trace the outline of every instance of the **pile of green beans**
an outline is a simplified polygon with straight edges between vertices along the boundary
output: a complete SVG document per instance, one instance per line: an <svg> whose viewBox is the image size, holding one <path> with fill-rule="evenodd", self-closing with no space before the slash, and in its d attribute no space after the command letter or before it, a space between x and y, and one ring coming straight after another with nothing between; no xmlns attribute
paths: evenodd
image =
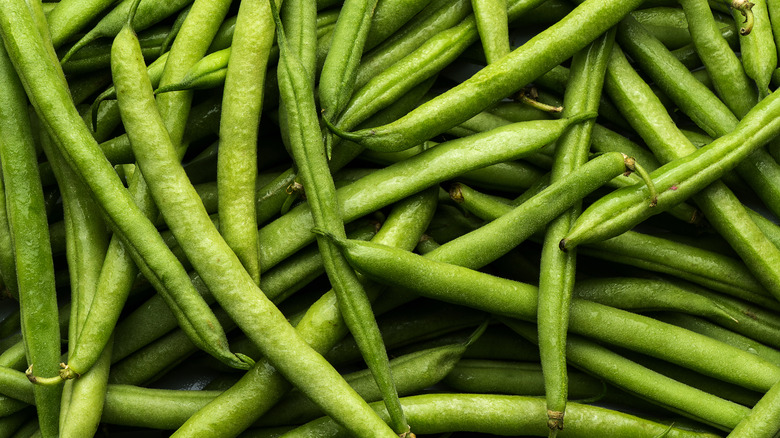
<svg viewBox="0 0 780 438"><path fill-rule="evenodd" d="M7 0L0 5L0 365L0 438L55 437L474 437L774 437L780 434L780 94L780 0L58 0Z"/></svg>

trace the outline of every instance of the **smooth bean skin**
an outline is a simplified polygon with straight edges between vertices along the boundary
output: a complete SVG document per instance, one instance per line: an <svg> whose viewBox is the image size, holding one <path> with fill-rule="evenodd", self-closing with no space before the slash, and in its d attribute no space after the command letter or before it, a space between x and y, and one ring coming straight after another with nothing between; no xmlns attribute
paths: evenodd
<svg viewBox="0 0 780 438"><path fill-rule="evenodd" d="M403 398L402 403L413 427L422 434L432 434L461 431L510 436L526 435L537 436L548 436L548 430L542 419L546 418L544 400L529 397L467 394L430 394ZM716 435L683 430L614 411L571 402L567 412L567 428L558 436L583 438L598 436L606 436L624 438L664 436L668 437L715 438ZM324 418L307 424L285 434L284 438L323 437L347 437L330 419Z"/></svg>
<svg viewBox="0 0 780 438"><path fill-rule="evenodd" d="M355 132L361 138L361 143L369 149L402 150L422 142L472 117L492 104L516 91L581 49L641 3L640 0L624 1L587 1L562 20L544 31L500 61L489 65L464 82L422 105L397 121L384 126Z"/></svg>
<svg viewBox="0 0 780 438"><path fill-rule="evenodd" d="M548 425L552 431L564 428L564 415L568 390L568 382L566 360L566 337L568 322L568 304L571 299L576 268L576 252L563 253L559 250L558 244L582 209L581 202L575 202L568 210L547 224L540 263L538 318L539 335L543 341L539 344L541 360L546 382L546 397L548 405ZM614 41L615 31L610 31L573 56L572 70L564 100L564 116L583 111L598 111L604 76ZM591 120L570 128L557 142L550 180L552 185L582 168L587 162L591 134L595 121Z"/></svg>
<svg viewBox="0 0 780 438"><path fill-rule="evenodd" d="M730 312L715 301L664 281L635 278L608 278L604 279L589 279L578 282L577 287L577 297L613 307L639 312L650 310L673 310L714 319L724 318L737 320L740 315L734 312Z"/></svg>

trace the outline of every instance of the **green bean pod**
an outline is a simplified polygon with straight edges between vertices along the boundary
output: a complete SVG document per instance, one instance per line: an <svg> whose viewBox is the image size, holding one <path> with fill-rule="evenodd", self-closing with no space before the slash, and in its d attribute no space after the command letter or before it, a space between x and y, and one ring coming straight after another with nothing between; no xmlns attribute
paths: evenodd
<svg viewBox="0 0 780 438"><path fill-rule="evenodd" d="M388 150L402 150L422 142L464 121L526 85L534 79L563 61L595 39L625 15L639 5L640 0L624 1L595 1L589 0L579 6L564 19L542 32L498 62L487 66L465 81L434 99L424 104L397 121L380 127L354 132L355 136L361 137L361 142L367 149Z"/></svg>
<svg viewBox="0 0 780 438"><path fill-rule="evenodd" d="M772 33L772 29L767 8L766 0L751 0L752 5L751 12L755 18L753 27L749 34L740 33L740 50L746 74L754 80L758 87L759 97L763 98L770 93L769 86L774 71L778 66L778 53ZM732 13L737 20L740 13L736 9Z"/></svg>
<svg viewBox="0 0 780 438"><path fill-rule="evenodd" d="M540 343L541 361L546 381L546 397L548 404L548 424L553 434L564 427L564 414L568 389L565 346L568 321L568 305L574 285L576 265L576 254L559 252L557 245L581 210L581 203L575 203L570 209L551 221L546 228L540 268L538 322L540 335L545 341ZM614 40L613 30L573 56L572 73L567 84L568 88L564 102L564 116L582 111L597 111L605 72ZM590 142L590 137L595 121L589 121L570 128L557 142L554 162L550 178L552 184L575 172L586 163Z"/></svg>
<svg viewBox="0 0 780 438"><path fill-rule="evenodd" d="M0 277L3 283L3 294L18 300L18 289L16 277L15 256L14 254L13 243L6 203L4 182L2 177L0 177ZM8 323L11 319L3 320L3 328L0 333L7 336L5 323Z"/></svg>
<svg viewBox="0 0 780 438"><path fill-rule="evenodd" d="M273 22L269 9L261 2L244 2L239 10L225 81L220 128L220 143L217 165L217 180L219 195L220 232L255 281L259 285L261 268L258 261L259 247L257 232L255 189L257 174L257 133L262 105L266 66L273 41Z"/></svg>
<svg viewBox="0 0 780 438"><path fill-rule="evenodd" d="M47 14L47 19L53 47L57 48L73 36L80 31L99 15L113 4L113 0L92 0L88 2L67 0L63 2L58 2L53 10Z"/></svg>
<svg viewBox="0 0 780 438"><path fill-rule="evenodd" d="M48 136L44 135L42 139L43 148L54 170L62 194L67 238L67 256L70 275L71 291L71 312L69 332L69 345L73 346L77 344L95 296L100 272L109 242L107 230L99 207L95 204L86 188L69 167ZM93 435L97 429L103 402L110 354L110 347L102 355L101 367L90 373L82 380L66 382L63 390L60 414L59 436L68 437Z"/></svg>
<svg viewBox="0 0 780 438"><path fill-rule="evenodd" d="M0 98L3 102L0 106L0 132L4 140L0 149L8 215L14 248L16 273L21 313L21 324L27 361L35 375L48 378L55 374L60 354L60 332L57 323L57 310L54 270L42 189L37 172L37 162L27 107L28 103L18 76L5 49L0 51L0 72L2 76ZM36 385L34 390L43 437L58 436L59 400L62 388L58 386Z"/></svg>
<svg viewBox="0 0 780 438"><path fill-rule="evenodd" d="M726 400L689 386L644 367L617 354L595 343L576 336L571 336L567 342L567 358L575 365L620 388L639 395L669 409L725 430L731 429L750 412L749 408ZM535 342L539 342L538 336L533 332L533 326L518 321L504 320L505 324L525 337Z"/></svg>
<svg viewBox="0 0 780 438"><path fill-rule="evenodd" d="M430 394L402 398L403 407L409 414L411 424L421 433L436 434L460 431L509 436L529 435L534 436L547 436L548 431L543 424L545 406L541 399L530 397L469 394ZM646 420L630 415L602 408L572 402L567 415L567 435L573 437L613 436L687 438L716 438L714 434L690 431ZM326 417L309 423L282 435L286 438L324 437L345 437L344 431Z"/></svg>
<svg viewBox="0 0 780 438"><path fill-rule="evenodd" d="M402 28L364 56L359 66L355 84L355 88L362 88L377 72L382 71L415 50L430 38L440 32L456 25L472 12L470 0L434 0Z"/></svg>
<svg viewBox="0 0 780 438"><path fill-rule="evenodd" d="M580 250L581 254L606 260L627 264L649 270L673 275L726 294L731 295L769 308L778 309L776 301L760 284L740 261L728 256L659 237L629 231L605 241L586 244ZM472 190L463 190L459 193L461 206L470 212L485 220L494 220L512 211L512 206L509 201L502 198L492 198Z"/></svg>
<svg viewBox="0 0 780 438"><path fill-rule="evenodd" d="M346 0L342 8L333 33L332 42L324 63L319 83L319 100L324 112L324 117L332 119L339 115L352 94L357 73L357 69L367 37L377 0Z"/></svg>
<svg viewBox="0 0 780 438"><path fill-rule="evenodd" d="M684 0L680 2L684 10L694 43L700 56L707 67L708 71L713 78L713 83L718 94L724 102L738 117L742 117L754 106L758 99L757 92L744 70L742 64L722 37L718 26L712 17L712 13L707 2L702 0Z"/></svg>
<svg viewBox="0 0 780 438"><path fill-rule="evenodd" d="M484 52L488 63L494 62L510 52L510 48L508 32L508 22L506 0L472 0L472 6Z"/></svg>
<svg viewBox="0 0 780 438"><path fill-rule="evenodd" d="M221 238L205 212L181 167L173 144L166 134L163 122L155 107L151 87L143 63L138 56L138 45L131 30L127 27L117 37L112 65L120 107L127 131L131 134L135 155L166 220L190 259L216 298L238 325L258 344L269 359L291 380L329 413L341 421L360 436L368 436L385 429L388 436L394 435L387 425L370 412L365 404L322 357L309 347L259 289ZM290 351L295 351L294 360L290 357Z"/></svg>
<svg viewBox="0 0 780 438"><path fill-rule="evenodd" d="M495 360L461 359L443 381L447 386L462 392L473 393L484 393L535 396L542 396L544 392L544 381L540 364L531 362L508 362ZM585 373L569 370L570 384L569 390L571 399L584 398L591 398L604 392L604 384L600 380Z"/></svg>
<svg viewBox="0 0 780 438"><path fill-rule="evenodd" d="M456 365L467 348L479 335L464 342L423 350L397 357L390 361L394 377L397 381L399 394L403 396L415 394L440 382ZM290 424L300 424L312 420L321 416L321 412L299 392L292 392L282 400L262 418L254 424L264 426ZM368 369L345 375L345 380L365 399L370 402L381 400L381 395Z"/></svg>

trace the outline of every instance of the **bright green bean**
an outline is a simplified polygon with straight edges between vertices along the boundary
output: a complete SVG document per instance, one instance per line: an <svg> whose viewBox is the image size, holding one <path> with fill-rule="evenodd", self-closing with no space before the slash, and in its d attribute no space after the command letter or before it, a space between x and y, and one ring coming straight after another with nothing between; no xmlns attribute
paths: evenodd
<svg viewBox="0 0 780 438"><path fill-rule="evenodd" d="M4 139L0 148L8 214L16 261L16 272L21 313L21 323L27 360L35 375L49 378L55 374L60 354L60 332L56 321L58 313L54 280L54 270L42 189L37 172L37 162L27 107L28 102L18 76L5 49L0 51L0 73L2 77L0 91L0 121L0 134ZM57 437L61 387L36 385L34 391L43 437Z"/></svg>
<svg viewBox="0 0 780 438"><path fill-rule="evenodd" d="M262 105L266 66L273 39L273 23L269 8L264 3L247 1L239 9L225 81L220 128L220 142L217 173L217 180L219 195L220 232L255 281L259 285L261 269L258 262L259 246L256 221L255 184L257 177L257 133Z"/></svg>
<svg viewBox="0 0 780 438"><path fill-rule="evenodd" d="M145 68L135 55L129 60L122 56L113 57L112 67L121 111L126 128L135 137L132 143L138 163L151 184L150 188L160 206L168 224L196 268L213 294L234 320L262 349L271 362L283 370L284 374L333 416L337 418L360 436L368 436L382 430L392 433L382 421L368 411L367 407L343 381L338 374L296 333L283 316L262 293L221 238L206 214L180 166L174 144L166 136L162 118L156 110ZM131 55L139 50L133 34L128 28L118 36L115 45L118 55L124 50L131 50ZM123 84L130 89L123 90L118 84ZM296 351L294 359L290 357L290 351ZM221 255L214 258L215 251Z"/></svg>

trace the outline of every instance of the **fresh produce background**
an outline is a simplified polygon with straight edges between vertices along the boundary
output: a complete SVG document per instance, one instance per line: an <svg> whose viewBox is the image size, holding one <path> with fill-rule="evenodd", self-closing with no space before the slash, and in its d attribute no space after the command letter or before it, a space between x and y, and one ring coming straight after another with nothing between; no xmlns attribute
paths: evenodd
<svg viewBox="0 0 780 438"><path fill-rule="evenodd" d="M0 3L0 274L0 437L299 437L350 436L773 437L780 434L780 97L773 92L779 84L780 0L286 0L274 4L266 0L63 0L57 4L8 0Z"/></svg>

